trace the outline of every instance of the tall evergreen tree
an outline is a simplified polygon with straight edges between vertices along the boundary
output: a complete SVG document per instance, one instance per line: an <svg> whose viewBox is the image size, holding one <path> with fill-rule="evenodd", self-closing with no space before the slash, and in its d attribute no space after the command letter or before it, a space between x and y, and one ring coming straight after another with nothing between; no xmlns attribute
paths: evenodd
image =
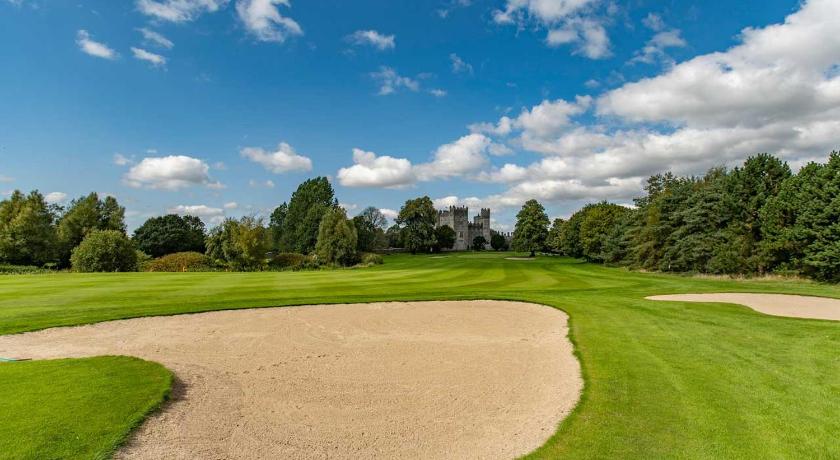
<svg viewBox="0 0 840 460"><path fill-rule="evenodd" d="M327 212L338 205L332 186L326 177L318 177L304 181L292 195L281 229L280 243L283 250L301 253L309 253L314 249L317 239L320 221Z"/></svg>
<svg viewBox="0 0 840 460"><path fill-rule="evenodd" d="M322 220L319 226L317 242L315 249L319 262L347 266L353 265L357 260L357 236L354 224L348 220L344 209L337 206L328 211Z"/></svg>

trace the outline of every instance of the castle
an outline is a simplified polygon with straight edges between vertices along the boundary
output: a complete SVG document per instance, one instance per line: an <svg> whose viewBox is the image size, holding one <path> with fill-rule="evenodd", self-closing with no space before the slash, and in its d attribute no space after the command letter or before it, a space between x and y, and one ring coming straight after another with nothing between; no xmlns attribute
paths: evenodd
<svg viewBox="0 0 840 460"><path fill-rule="evenodd" d="M462 206L450 206L448 210L438 210L437 227L446 225L452 228L455 232L456 239L452 250L466 250L471 248L474 237L483 236L486 242L488 248L491 237L490 218L490 208L482 208L479 214L474 217L473 222L469 222L469 214L468 207Z"/></svg>

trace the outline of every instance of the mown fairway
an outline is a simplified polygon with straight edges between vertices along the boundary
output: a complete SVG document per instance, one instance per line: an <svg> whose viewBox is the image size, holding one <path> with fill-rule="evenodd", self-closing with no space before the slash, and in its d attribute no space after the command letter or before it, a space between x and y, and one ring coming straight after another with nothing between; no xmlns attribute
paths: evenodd
<svg viewBox="0 0 840 460"><path fill-rule="evenodd" d="M691 292L771 292L840 297L840 287L793 281L730 281L635 273L546 256L533 261L507 260L500 254L464 254L441 258L401 256L386 257L386 265L368 269L286 273L190 273L68 274L0 277L0 334L121 318L234 308L387 300L504 299L530 301L561 308L571 315L572 336L582 363L586 386L579 406L548 443L532 455L539 458L840 458L840 349L840 322L769 317L737 305L658 302L643 300L648 295ZM71 398L97 377L95 372L76 379L68 369L67 378L59 383L44 370L51 362L0 364L0 379L9 375L29 383L0 398L14 398L19 408L38 407L39 386L61 384L63 391L53 397L59 402ZM152 389L157 383L132 377L120 380L121 387L100 387L102 401L114 396L111 392ZM27 457L26 448L50 449L53 443L12 443L7 439L18 427L0 432L0 446L21 446L12 456ZM3 423L29 425L50 414L27 411ZM130 419L107 436L124 437ZM113 417L117 409L102 404L100 417ZM71 432L71 424L50 434L58 439ZM62 451L41 450L39 458L61 456ZM149 407L160 399L160 394L149 390ZM53 402L56 412L72 407ZM102 362L99 369L109 370L115 363ZM91 423L79 416L75 423ZM112 372L130 372L114 366Z"/></svg>

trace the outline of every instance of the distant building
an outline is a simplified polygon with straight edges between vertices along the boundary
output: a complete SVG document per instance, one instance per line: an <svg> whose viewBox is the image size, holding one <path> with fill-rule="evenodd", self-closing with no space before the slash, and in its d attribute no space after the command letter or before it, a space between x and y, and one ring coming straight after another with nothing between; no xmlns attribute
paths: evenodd
<svg viewBox="0 0 840 460"><path fill-rule="evenodd" d="M452 228L455 232L455 243L452 250L466 250L471 248L474 238L478 236L483 236L489 249L489 243L491 238L490 217L490 208L482 208L479 214L474 217L472 222L469 221L469 214L468 207L456 206L450 206L448 210L444 210L438 211L437 227L446 225Z"/></svg>

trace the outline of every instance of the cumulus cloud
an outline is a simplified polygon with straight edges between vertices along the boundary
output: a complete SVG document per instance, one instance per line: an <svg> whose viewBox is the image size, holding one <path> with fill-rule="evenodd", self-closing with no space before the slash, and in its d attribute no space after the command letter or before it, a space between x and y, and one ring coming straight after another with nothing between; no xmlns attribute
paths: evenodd
<svg viewBox="0 0 840 460"><path fill-rule="evenodd" d="M491 139L481 134L473 133L462 137L455 141L441 146L435 152L433 160L429 163L418 165L414 168L420 180L431 180L459 176L478 171L488 163L485 153L492 143Z"/></svg>
<svg viewBox="0 0 840 460"><path fill-rule="evenodd" d="M395 48L395 35L386 35L374 30L359 30L347 37L348 41L356 45L361 46L367 45L378 49L382 51Z"/></svg>
<svg viewBox="0 0 840 460"><path fill-rule="evenodd" d="M635 63L639 62L650 64L660 61L672 66L673 62L667 53L667 48L676 48L685 47L687 44L682 37L679 29L666 29L666 25L659 15L651 13L643 20L644 25L656 33L645 45L641 50L637 51L630 62Z"/></svg>
<svg viewBox="0 0 840 460"><path fill-rule="evenodd" d="M398 217L398 211L392 209L384 208L379 208L380 211L387 219L394 220Z"/></svg>
<svg viewBox="0 0 840 460"><path fill-rule="evenodd" d="M601 59L610 56L610 41L604 25L604 20L595 14L596 7L603 2L599 0L507 0L505 8L493 11L493 19L498 25L514 24L521 28L528 22L536 23L547 29L546 44L553 47L570 44L575 44L575 54L580 54L592 59Z"/></svg>
<svg viewBox="0 0 840 460"><path fill-rule="evenodd" d="M293 148L285 142L281 142L275 151L270 152L258 147L249 147L243 148L240 152L242 156L252 161L261 165L266 169L277 174L294 171L310 171L312 168L312 162L310 158L297 154Z"/></svg>
<svg viewBox="0 0 840 460"><path fill-rule="evenodd" d="M224 209L229 210L237 209L239 205L238 204L237 202L227 202L229 203L225 203L223 206Z"/></svg>
<svg viewBox="0 0 840 460"><path fill-rule="evenodd" d="M777 154L795 166L814 158L824 158L827 152L837 148L837 134L840 130L840 38L835 32L840 24L840 4L830 0L810 0L779 24L743 30L741 43L727 50L698 56L670 67L657 76L625 84L593 100L585 96L574 101L543 101L512 119L504 117L497 122L472 125L470 130L494 136L507 136L522 149L544 155L542 159L527 165L510 164L484 170L475 176L480 180L506 184L507 190L482 199L493 206L517 206L529 198L556 201L583 199L606 199L625 200L640 193L645 177L668 169L680 174L701 174L712 166L738 164L751 154L766 152ZM662 20L648 19L650 29L668 31Z"/></svg>
<svg viewBox="0 0 840 460"><path fill-rule="evenodd" d="M212 181L209 175L209 166L203 161L199 159L181 155L176 156L156 157L147 157L131 168L124 176L124 182L129 186L135 188L145 188L174 191L192 186L206 186L210 188L224 188L222 184Z"/></svg>
<svg viewBox="0 0 840 460"><path fill-rule="evenodd" d="M155 31L151 30L147 28L139 28L137 29L143 37L145 43L154 46L167 49L171 49L174 47L174 43L161 34Z"/></svg>
<svg viewBox="0 0 840 460"><path fill-rule="evenodd" d="M216 224L221 223L224 219L225 213L224 209L202 205L178 205L170 208L166 211L171 214L186 215L198 217L209 223Z"/></svg>
<svg viewBox="0 0 840 460"><path fill-rule="evenodd" d="M289 0L238 0L236 4L236 10L239 17L245 27L256 39L261 41L282 43L289 37L303 35L303 30L297 22L280 14L278 6L292 7Z"/></svg>
<svg viewBox="0 0 840 460"><path fill-rule="evenodd" d="M46 194L44 198L47 203L52 204L56 204L64 202L67 198L67 194L63 192L51 192Z"/></svg>
<svg viewBox="0 0 840 460"><path fill-rule="evenodd" d="M253 188L273 188L275 187L275 183L271 180L259 181L255 180L251 179L253 180L249 180L249 186Z"/></svg>
<svg viewBox="0 0 840 460"><path fill-rule="evenodd" d="M134 57L139 60L146 61L154 67L165 67L167 61L165 57L161 55L153 53L141 48L131 47L132 52Z"/></svg>
<svg viewBox="0 0 840 460"><path fill-rule="evenodd" d="M144 14L155 18L159 20L174 22L183 22L192 21L202 14L214 12L227 5L230 0L137 0L136 4L139 11Z"/></svg>
<svg viewBox="0 0 840 460"><path fill-rule="evenodd" d="M442 89L434 88L435 89L430 89L429 92L430 94L436 97L444 97L447 95L447 91L446 91Z"/></svg>
<svg viewBox="0 0 840 460"><path fill-rule="evenodd" d="M124 155L119 153L117 153L113 155L113 163L116 165L120 166L124 166L129 164L132 163L132 160Z"/></svg>
<svg viewBox="0 0 840 460"><path fill-rule="evenodd" d="M340 184L349 187L377 187L396 188L408 186L416 181L411 162L406 159L387 156L377 156L375 153L353 148L353 159L354 165L338 170L337 177Z"/></svg>
<svg viewBox="0 0 840 460"><path fill-rule="evenodd" d="M92 56L110 60L114 60L118 57L118 53L104 43L93 40L91 36L87 31L82 29L77 32L77 37L76 42L82 52Z"/></svg>
<svg viewBox="0 0 840 460"><path fill-rule="evenodd" d="M378 95L390 95L401 89L407 89L414 92L419 91L420 85L416 79L399 75L393 68L385 66L381 66L378 72L371 73L370 76L376 81L379 86Z"/></svg>

